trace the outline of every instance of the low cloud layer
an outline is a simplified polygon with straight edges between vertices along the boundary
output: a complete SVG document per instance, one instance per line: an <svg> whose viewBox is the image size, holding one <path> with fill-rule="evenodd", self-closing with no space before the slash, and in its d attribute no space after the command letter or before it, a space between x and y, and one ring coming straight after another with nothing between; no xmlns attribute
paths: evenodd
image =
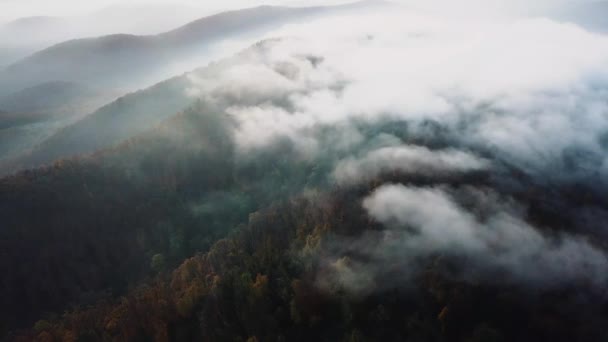
<svg viewBox="0 0 608 342"><path fill-rule="evenodd" d="M419 146L398 146L381 148L370 152L360 159L349 158L338 163L333 173L335 179L338 183L349 184L372 179L388 172L396 172L402 174L422 174L426 176L443 176L456 173L485 170L490 162L465 152L450 149L437 151L433 151L425 147Z"/></svg>
<svg viewBox="0 0 608 342"><path fill-rule="evenodd" d="M607 259L600 243L591 243L588 234L606 236L592 221L608 217L606 203L571 198L598 196L608 189L608 101L608 37L587 31L575 25L542 18L505 19L497 22L452 20L436 15L408 10L388 13L382 10L287 26L267 36L271 38L226 62L215 64L215 72L191 74L188 94L221 109L231 118L238 157L248 158L286 142L292 146L293 155L311 163L328 164L327 179L337 185L359 185L391 173L400 177L423 176L430 184L420 187L392 184L378 189L363 202L366 212L387 230L337 242L329 266L334 276L320 277L318 286L325 287L336 281L352 285L352 292L366 292L383 273L398 272L404 282L412 277L415 261L436 256L452 257L462 267L451 275L470 281L504 282L542 288L583 283L599 288L606 284ZM528 213L520 212L532 205L549 207L548 211L568 215L568 226L557 229L532 224ZM491 174L484 186L470 184L467 191L446 185L445 179L477 173ZM511 196L532 186L539 187L544 195ZM346 257L353 249L364 256L361 260ZM578 185L586 194L571 191Z"/></svg>
<svg viewBox="0 0 608 342"><path fill-rule="evenodd" d="M558 234L552 237L545 236L504 205L498 202L499 198L478 194L478 200L484 201L483 219L463 208L445 188L416 188L399 185L387 185L378 189L363 201L363 205L369 215L390 228L384 233L381 243L367 248L367 253L372 254L379 266L390 260L400 260L404 267L418 258L439 255L449 258L461 258L467 260L466 266L461 270L462 276L491 281L488 274L501 275L499 282L509 281L546 287L558 286L579 281L587 281L599 286L605 284L608 267L608 259L605 253L594 247L582 237L565 234ZM475 203L479 209L482 204Z"/></svg>
<svg viewBox="0 0 608 342"><path fill-rule="evenodd" d="M190 94L199 95L210 101L228 103L226 111L239 122L237 138L243 151L264 146L284 138L306 145L308 151L318 127L357 122L376 123L391 120L407 121L412 128L432 121L440 126L445 136L461 147L488 151L517 166L539 174L551 169L557 177L584 176L568 170L568 156L582 149L597 173L606 174L608 162L605 157L606 145L601 139L607 132L608 121L605 97L608 75L603 71L608 65L608 39L572 25L554 22L547 19L522 19L494 25L442 21L410 11L396 16L380 12L376 15L348 16L317 21L308 25L290 25L268 37L293 37L261 45L246 57L247 63L234 63L211 77L194 77ZM412 129L412 135L423 133Z"/></svg>

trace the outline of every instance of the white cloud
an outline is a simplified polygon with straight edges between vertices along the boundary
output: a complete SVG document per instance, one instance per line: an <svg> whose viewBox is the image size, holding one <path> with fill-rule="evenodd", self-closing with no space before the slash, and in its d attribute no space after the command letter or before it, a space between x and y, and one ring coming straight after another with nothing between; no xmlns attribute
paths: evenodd
<svg viewBox="0 0 608 342"><path fill-rule="evenodd" d="M189 74L188 95L202 98L210 108L224 111L234 122L234 138L241 155L273 145L277 140L288 139L309 159L328 150L339 150L342 155L333 172L335 181L348 184L372 178L384 172L397 171L408 174L449 175L492 168L489 160L477 156L485 151L493 160L520 168L540 181L554 177L574 177L580 181L608 174L607 146L602 146L599 137L608 133L608 37L591 33L578 27L540 18L512 18L491 22L485 17L473 19L480 11L469 12L475 2L453 4L468 17L444 15L453 11L445 2L432 1L430 9L442 8L441 14L404 9L344 15L287 25L265 36L284 39L262 43L230 59ZM363 202L368 213L386 226L388 230L345 243L371 259L372 264L336 256L331 265L342 284L356 283L355 292L374 285L374 275L385 270L383 264L405 266L420 258L441 254L468 260L465 276L487 278L489 274L505 271L511 281L544 286L589 278L599 284L606 281L607 256L580 237L565 234L548 238L527 222L498 196L479 192L475 205L484 211L483 219L459 204L452 190L444 187L418 188L391 185L379 188ZM432 149L385 135L368 144L358 125L377 125L389 122L406 122L410 129L402 135L413 140L422 136L432 143L438 136L426 136L420 127L429 122L438 124L452 148ZM324 145L319 137L323 127L333 127L335 145ZM564 155L573 154L575 170L570 170ZM486 7L500 8L505 2L494 1ZM224 42L231 50L244 42Z"/></svg>
<svg viewBox="0 0 608 342"><path fill-rule="evenodd" d="M272 145L278 138L286 138L301 146L308 156L334 147L322 145L318 137L319 127L356 127L357 123L379 124L390 120L408 123L410 138L426 134L418 127L430 120L440 124L453 148L440 150L404 144L398 140L343 158L332 174L338 182L352 183L394 170L409 174L452 174L487 169L489 162L463 150L490 152L492 157L519 167L541 181L557 177L578 177L579 181L605 171L605 153L597 138L607 131L608 109L604 98L608 84L605 71L608 66L608 39L573 26L542 19L522 19L494 24L437 20L432 17L409 12L404 14L384 14L331 18L301 25L290 25L270 36L298 36L269 44L255 51L260 55L254 59L268 74L258 82L238 81L234 75L248 78L249 72L219 72L205 83L211 86L200 95L217 94L227 84L236 89L233 94L250 94L241 106L233 102L227 111L239 123L234 136L242 151ZM529 224L500 197L483 198L474 203L488 202L482 219L460 206L447 189L388 186L378 190L363 202L368 213L389 228L381 233L368 232L360 239L339 241L338 253L327 263L329 271L318 279L320 287L354 284L352 291L361 292L376 285L373 279L396 265L403 269L402 276L408 280L416 261L438 254L450 256L462 261L465 269L460 276L483 281L504 280L543 288L588 280L598 285L604 284L608 264L605 254L581 237L564 234L549 238ZM574 154L577 165L587 165L592 160L590 167L578 167L575 172L568 170L563 156L574 148ZM281 62L295 66L297 77L285 77L274 67ZM362 260L345 259L339 248L363 254ZM354 139L352 148L356 151L362 139ZM314 66L306 56L314 56L319 62ZM230 91L219 98L230 98ZM350 30L332 29L347 26Z"/></svg>
<svg viewBox="0 0 608 342"><path fill-rule="evenodd" d="M373 123L391 119L417 123L433 120L449 129L460 145L493 150L511 163L535 172L558 166L565 150L575 147L585 149L598 158L604 154L597 137L607 129L608 107L604 99L608 82L608 38L588 32L571 24L562 24L545 19L520 19L492 24L443 20L409 11L393 11L334 17L284 27L267 37L298 37L267 44L248 55L247 66L232 65L205 79L194 82L193 89L203 83L201 96L230 99L232 104L228 111L241 123L238 133L244 149L273 143L275 138L305 139L307 146L314 137L313 127L361 121ZM278 70L277 65L289 65L295 76L287 77ZM307 56L317 58L317 65L313 65Z"/></svg>
<svg viewBox="0 0 608 342"><path fill-rule="evenodd" d="M491 165L489 161L477 157L469 153L452 149L434 151L422 146L397 146L385 147L371 151L359 159L351 157L339 162L333 172L333 178L340 184L350 184L373 179L387 172L398 172L402 174L423 175L427 177L446 176L455 173L457 174L487 169Z"/></svg>
<svg viewBox="0 0 608 342"><path fill-rule="evenodd" d="M385 185L375 190L362 204L370 216L387 225L379 244L365 242L364 252L374 264L367 265L369 270L374 272L382 269L382 265L398 263L404 267L413 267L415 260L435 255L466 260L458 276L487 281L511 282L533 286L550 287L581 281L591 281L597 286L603 286L607 280L608 260L605 253L594 247L583 238L565 234L551 238L543 236L539 231L525 222L512 210L505 205L501 199L478 193L477 209L485 213L483 221L460 206L446 190L441 188L415 188L398 185ZM492 280L490 275L501 275Z"/></svg>

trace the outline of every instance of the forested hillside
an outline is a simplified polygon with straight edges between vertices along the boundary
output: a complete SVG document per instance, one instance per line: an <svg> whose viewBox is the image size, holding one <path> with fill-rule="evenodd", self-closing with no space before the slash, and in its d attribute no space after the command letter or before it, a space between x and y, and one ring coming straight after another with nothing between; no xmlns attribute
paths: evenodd
<svg viewBox="0 0 608 342"><path fill-rule="evenodd" d="M0 164L6 165L0 173L5 174L18 169L11 161L28 152L35 146L47 139L63 127L72 124L104 104L116 98L117 93L91 88L78 83L62 82L49 82L33 87L21 90L7 96L0 98L0 107L3 111L0 115Z"/></svg>
<svg viewBox="0 0 608 342"><path fill-rule="evenodd" d="M529 275L513 273L510 264L465 265L469 257L449 248L426 257L401 255L401 239L412 239L396 228L380 225L364 200L387 185L402 184L409 189L447 191L460 208L470 208L479 222L493 222L499 197L512 198L523 210L523 219L559 240L549 251L533 250L541 259L530 267L544 267L572 247L594 253L595 247L570 243L557 236L585 228L575 219L590 205L607 209L608 204L593 188L550 185L551 190L507 166L498 176L483 170L417 173L397 169L382 171L364 181L335 183L335 161L344 151L330 149L314 160L301 160L292 144L285 142L246 158L237 153L230 134L235 121L200 102L153 130L112 149L87 157L58 161L54 165L5 178L0 185L2 215L9 229L3 231L3 289L5 330L37 322L35 330L13 336L64 339L71 338L146 340L187 340L194 337L215 340L307 340L313 336L326 336L326 340L395 339L417 336L422 340L515 339L526 335L563 341L582 336L591 342L602 336L607 313L594 284L598 266L577 259L572 266L587 269L589 274L553 265L546 272L567 277L546 288ZM359 128L367 136L390 136L411 146L426 143L395 122ZM328 128L317 136L330 142L339 131ZM507 272L500 282L488 281L488 272ZM509 249L499 253L519 258L529 258ZM432 212L438 203L420 202ZM66 310L70 313L60 316L44 313ZM576 294L581 287L590 287L587 295ZM583 310L562 309L575 307L586 302ZM441 150L440 138L432 149ZM530 288L538 295L532 302ZM397 239L393 246L385 239ZM507 179L520 184L514 188Z"/></svg>
<svg viewBox="0 0 608 342"><path fill-rule="evenodd" d="M270 174L262 174L269 170L263 162L236 163L230 138L219 115L199 104L152 131L112 149L88 157L60 160L47 167L22 172L3 179L0 185L0 208L6 229L2 231L3 253L2 270L8 275L3 285L3 302L2 320L9 328L15 322L36 318L44 312L62 310L67 304L97 299L107 290L115 294L124 292L129 284L151 274L151 263L157 255L169 267L198 251L205 250L218 238L225 235L246 219L249 213L304 186L309 181L304 171L294 179L295 174L278 175L291 165L286 161L275 161ZM32 251L28 259L21 259L24 250Z"/></svg>
<svg viewBox="0 0 608 342"><path fill-rule="evenodd" d="M445 342L532 341L595 342L608 340L608 101L608 37L567 23L542 18L499 16L500 20L478 20L482 10L455 15L384 6L373 11L361 11L291 23L242 52L120 98L59 131L22 156L2 165L0 188L0 339L15 341L430 341ZM242 13L259 13L263 22L278 9L265 7L228 14L251 23L230 22L228 26L209 18L174 32L188 36L209 22L225 31L260 24ZM22 105L63 104L58 97L23 102L42 87L16 94ZM75 100L86 96L87 88L59 83ZM22 131L4 131L18 142ZM4 118L15 116L0 107Z"/></svg>
<svg viewBox="0 0 608 342"><path fill-rule="evenodd" d="M366 255L353 245L336 257L337 246L367 236L370 243L385 230L362 212L359 204L363 196L375 190L372 184L353 190L339 190L332 193L312 193L277 204L250 215L248 223L231 236L214 244L208 252L189 258L174 270L168 271L160 256L154 257L151 265L162 273L118 300L104 299L93 306L71 311L60 317L39 321L33 330L22 334L14 340L65 340L69 339L182 341L190 340L237 341L378 341L510 341L514 340L599 341L606 337L605 326L608 322L606 303L581 294L577 290L565 288L533 294L524 288L505 283L471 283L448 276L446 272L459 270L458 262L447 255L437 255L411 266L421 268L408 284L394 285L402 270L386 265L388 272L372 279L361 279L360 263L366 263ZM365 295L353 294L351 281L365 288ZM392 182L409 180L396 177ZM467 187L465 182L454 187Z"/></svg>

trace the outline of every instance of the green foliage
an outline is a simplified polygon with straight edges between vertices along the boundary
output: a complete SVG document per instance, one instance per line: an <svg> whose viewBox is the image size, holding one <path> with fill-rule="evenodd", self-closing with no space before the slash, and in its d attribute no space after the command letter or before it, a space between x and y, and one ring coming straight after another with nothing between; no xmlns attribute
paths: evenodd
<svg viewBox="0 0 608 342"><path fill-rule="evenodd" d="M151 259L151 261L150 266L152 270L158 273L164 270L166 266L166 263L165 258L163 254L155 254Z"/></svg>
<svg viewBox="0 0 608 342"><path fill-rule="evenodd" d="M361 196L354 192L319 197L292 199L257 212L242 229L230 237L217 242L205 253L187 259L167 277L159 277L152 282L131 291L119 300L98 302L95 306L70 313L36 328L32 335L42 331L46 337L60 340L66 336L96 340L143 340L170 341L193 340L228 341L403 341L484 341L537 340L570 341L573 336L583 337L581 341L597 341L606 335L601 329L608 321L604 315L577 317L577 301L559 294L530 305L526 296L509 287L487 287L462 283L442 277L436 261L428 265L426 274L407 290L387 291L364 297L357 297L338 292L329 292L317 286L318 277L322 276L325 265L322 255L326 255L331 244L319 243L315 255L302 254L312 235L323 241L345 229L342 217L348 212L353 219L349 235L366 224L365 217L357 214L358 208L340 205L346 199L356 201ZM547 322L558 318L551 312L560 306L560 313L573 313L557 320L563 325L550 324L555 330L545 329ZM311 267L301 267L303 258L310 259ZM584 331L587 335L571 335L572 331Z"/></svg>
<svg viewBox="0 0 608 342"><path fill-rule="evenodd" d="M46 330L50 330L52 327L51 323L45 320L40 320L36 322L34 326L34 330L37 332L41 332Z"/></svg>
<svg viewBox="0 0 608 342"><path fill-rule="evenodd" d="M24 340L75 340L172 341L195 340L222 341L403 341L466 341L535 340L572 341L601 341L608 319L600 301L579 312L579 294L567 290L531 301L528 293L517 288L463 283L441 275L451 266L449 257L432 258L407 288L389 287L402 270L376 276L370 293L358 296L349 293L339 281L327 281L337 263L345 267L362 256L348 247L336 258L339 242L355 240L384 229L366 216L360 202L379 183L394 182L427 184L424 175L404 178L398 174L383 175L368 183L346 188L334 187L330 175L336 160L371 147L365 141L348 152L335 147L331 140L338 129L327 129L319 140L328 147L312 159L301 158L287 142L242 157L230 139L230 119L200 103L153 130L112 149L87 157L59 161L48 167L28 171L0 180L0 213L4 227L0 231L0 265L3 274L0 325L5 330L32 325L49 312L68 312L61 317L51 316L25 334ZM392 132L394 139L408 140L407 125L365 126L358 127L365 136ZM448 180L456 187L487 182L484 177ZM534 218L541 222L550 222L542 212ZM532 204L538 202L533 194L524 193ZM428 123L428 130L439 129Z"/></svg>

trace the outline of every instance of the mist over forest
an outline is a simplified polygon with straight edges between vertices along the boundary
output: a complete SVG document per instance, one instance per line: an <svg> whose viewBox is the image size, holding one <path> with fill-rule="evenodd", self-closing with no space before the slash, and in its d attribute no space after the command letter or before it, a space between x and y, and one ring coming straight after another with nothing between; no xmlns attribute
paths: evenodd
<svg viewBox="0 0 608 342"><path fill-rule="evenodd" d="M608 3L546 0L537 3L469 0L456 4L445 1L280 2L229 3L223 8L186 1L165 4L141 2L109 7L101 0L88 6L62 0L52 9L38 0L0 2L0 8L12 9L0 30L0 280L0 340L13 341L556 341L608 341L608 61Z"/></svg>

